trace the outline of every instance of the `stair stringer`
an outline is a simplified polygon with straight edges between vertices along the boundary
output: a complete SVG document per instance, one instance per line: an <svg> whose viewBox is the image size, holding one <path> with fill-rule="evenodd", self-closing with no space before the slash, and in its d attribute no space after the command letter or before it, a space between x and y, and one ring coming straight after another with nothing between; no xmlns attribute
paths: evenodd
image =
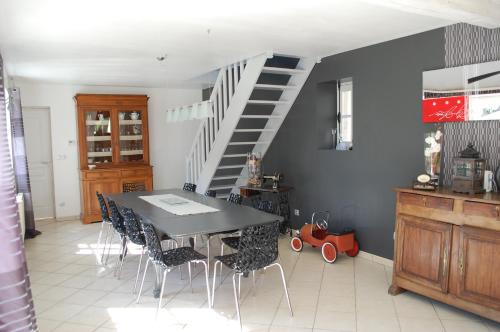
<svg viewBox="0 0 500 332"><path fill-rule="evenodd" d="M198 178L197 189L198 193L203 194L208 190L219 164L242 114L245 108L256 83L260 75L268 56L267 54L262 54L248 60L246 64L245 69L236 89L229 105L225 113L225 116L220 127L212 148L203 167Z"/></svg>
<svg viewBox="0 0 500 332"><path fill-rule="evenodd" d="M308 78L317 60L310 58L301 58L296 67L306 70L301 74L295 75L291 77L287 85L293 85L297 88L290 90L285 90L281 96L280 100L284 100L289 103L278 105L273 110L272 115L279 115L279 118L270 118L266 124L264 129L275 129L271 131L263 131L259 137L258 142L270 142L265 144L256 144L251 151L254 153L260 153L261 157L263 158L286 117L293 105L301 90ZM247 184L248 176L248 170L244 167L232 190L235 193L239 193L239 187Z"/></svg>

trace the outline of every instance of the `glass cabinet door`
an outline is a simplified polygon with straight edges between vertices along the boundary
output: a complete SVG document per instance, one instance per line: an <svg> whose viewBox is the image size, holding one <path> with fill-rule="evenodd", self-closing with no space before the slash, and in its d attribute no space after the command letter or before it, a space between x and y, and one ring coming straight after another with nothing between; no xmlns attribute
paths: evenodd
<svg viewBox="0 0 500 332"><path fill-rule="evenodd" d="M143 131L143 112L140 110L118 110L119 128L119 144L120 152L119 154L120 162L140 162L144 161Z"/></svg>
<svg viewBox="0 0 500 332"><path fill-rule="evenodd" d="M107 109L97 109L95 110L90 110L85 112L86 145L87 149L87 161L88 165L98 165L104 163L109 163L113 162L112 141L112 131L111 110Z"/></svg>

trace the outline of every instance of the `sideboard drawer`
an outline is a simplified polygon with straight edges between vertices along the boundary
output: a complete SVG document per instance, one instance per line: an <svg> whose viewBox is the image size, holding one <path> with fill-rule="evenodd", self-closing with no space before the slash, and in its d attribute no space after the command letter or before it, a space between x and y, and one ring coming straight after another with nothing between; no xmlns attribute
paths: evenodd
<svg viewBox="0 0 500 332"><path fill-rule="evenodd" d="M95 180L108 179L119 178L120 174L121 173L117 170L88 170L90 171L84 170L86 171L82 171L82 178L85 180Z"/></svg>
<svg viewBox="0 0 500 332"><path fill-rule="evenodd" d="M430 208L448 211L453 211L453 206L454 200L451 198L436 197L432 196L423 195L408 193L400 193L399 201L403 204L415 205L417 206Z"/></svg>
<svg viewBox="0 0 500 332"><path fill-rule="evenodd" d="M470 201L464 201L463 210L464 214L468 215L477 216L500 219L500 205L494 204L483 203Z"/></svg>
<svg viewBox="0 0 500 332"><path fill-rule="evenodd" d="M127 177L137 177L150 176L151 174L151 170L148 168L138 168L136 169L123 169L121 172L122 177L126 178Z"/></svg>
<svg viewBox="0 0 500 332"><path fill-rule="evenodd" d="M400 193L399 200L400 203L414 205L424 207L425 205L425 199L427 196L420 195L418 194L404 193Z"/></svg>
<svg viewBox="0 0 500 332"><path fill-rule="evenodd" d="M426 207L443 210L448 211L453 211L453 208L454 200L450 198L446 198L438 197L428 196L426 202Z"/></svg>

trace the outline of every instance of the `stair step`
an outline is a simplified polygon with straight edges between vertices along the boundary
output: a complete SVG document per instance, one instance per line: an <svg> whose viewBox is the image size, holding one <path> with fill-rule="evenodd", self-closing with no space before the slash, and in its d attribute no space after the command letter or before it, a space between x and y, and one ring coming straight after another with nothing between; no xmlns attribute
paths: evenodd
<svg viewBox="0 0 500 332"><path fill-rule="evenodd" d="M229 196L229 194L223 194L225 195L220 195L216 197L222 199L227 199Z"/></svg>
<svg viewBox="0 0 500 332"><path fill-rule="evenodd" d="M239 177L239 175L230 175L226 176L216 176L211 179L213 180L225 180L238 179Z"/></svg>
<svg viewBox="0 0 500 332"><path fill-rule="evenodd" d="M265 119L278 118L282 118L282 116L280 115L241 115L240 118L255 118L253 119L261 118Z"/></svg>
<svg viewBox="0 0 500 332"><path fill-rule="evenodd" d="M227 169L238 168L242 168L246 167L246 164L242 164L240 165L230 165L218 166L217 169Z"/></svg>
<svg viewBox="0 0 500 332"><path fill-rule="evenodd" d="M271 142L267 141L249 141L247 142L231 142L227 144L230 145L247 145L264 144L268 144Z"/></svg>
<svg viewBox="0 0 500 332"><path fill-rule="evenodd" d="M295 69L276 67L263 67L262 73L284 74L290 75L301 74L305 72L305 70L299 69Z"/></svg>
<svg viewBox="0 0 500 332"><path fill-rule="evenodd" d="M222 156L224 157L222 158L230 158L243 157L247 157L247 154L226 154Z"/></svg>
<svg viewBox="0 0 500 332"><path fill-rule="evenodd" d="M248 100L248 104L266 105L277 105L288 104L288 102L286 101L281 101L263 100Z"/></svg>
<svg viewBox="0 0 500 332"><path fill-rule="evenodd" d="M208 189L213 190L220 190L231 189L235 186L233 185L223 185L219 186L212 186Z"/></svg>
<svg viewBox="0 0 500 332"><path fill-rule="evenodd" d="M276 130L274 129L235 129L234 132L273 132Z"/></svg>
<svg viewBox="0 0 500 332"><path fill-rule="evenodd" d="M292 89L296 89L297 87L293 85L282 85L264 84L256 84L255 87L256 89L267 90L281 90Z"/></svg>

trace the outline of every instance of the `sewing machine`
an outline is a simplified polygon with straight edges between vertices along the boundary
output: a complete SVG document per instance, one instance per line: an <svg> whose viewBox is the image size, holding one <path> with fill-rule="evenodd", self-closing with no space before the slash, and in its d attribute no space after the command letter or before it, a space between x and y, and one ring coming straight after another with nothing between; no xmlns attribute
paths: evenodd
<svg viewBox="0 0 500 332"><path fill-rule="evenodd" d="M273 181L273 189L278 189L279 187L279 182L283 180L283 174L276 172L272 175L263 175L264 183L266 180L270 180Z"/></svg>

